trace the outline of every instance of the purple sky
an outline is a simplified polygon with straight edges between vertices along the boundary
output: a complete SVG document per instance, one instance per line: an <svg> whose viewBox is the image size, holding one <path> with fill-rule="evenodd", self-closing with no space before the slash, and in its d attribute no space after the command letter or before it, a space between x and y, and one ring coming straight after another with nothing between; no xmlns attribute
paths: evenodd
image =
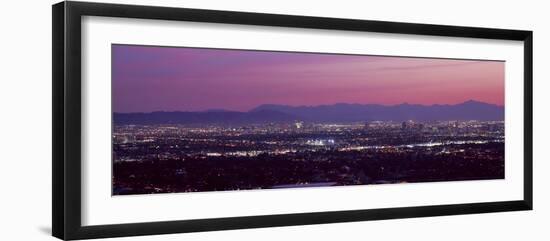
<svg viewBox="0 0 550 241"><path fill-rule="evenodd" d="M201 111L211 109L221 109L241 111L247 111L261 104L312 105L343 103L377 104L392 105L406 102L410 104L457 104L471 99L504 106L504 62L395 57L363 56L232 50L113 45L112 50L113 105L115 112L188 111Z"/></svg>

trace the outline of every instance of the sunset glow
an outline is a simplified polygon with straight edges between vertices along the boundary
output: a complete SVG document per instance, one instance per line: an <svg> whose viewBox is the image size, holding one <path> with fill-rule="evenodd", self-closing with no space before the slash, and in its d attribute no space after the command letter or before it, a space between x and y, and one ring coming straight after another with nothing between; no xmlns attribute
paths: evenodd
<svg viewBox="0 0 550 241"><path fill-rule="evenodd" d="M192 111L203 111L211 109L220 109L238 111L247 111L263 104L278 104L296 106L347 103L394 105L403 103L428 105L439 104L455 104L470 100L474 100L504 106L504 75L505 61L485 61L354 55L305 53L211 49L112 45L112 66L113 112Z"/></svg>

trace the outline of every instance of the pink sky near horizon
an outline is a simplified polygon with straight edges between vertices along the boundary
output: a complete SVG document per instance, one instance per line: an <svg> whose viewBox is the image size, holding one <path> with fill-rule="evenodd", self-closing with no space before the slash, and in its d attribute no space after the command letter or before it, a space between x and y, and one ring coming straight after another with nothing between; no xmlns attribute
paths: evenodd
<svg viewBox="0 0 550 241"><path fill-rule="evenodd" d="M304 105L308 106L341 103L378 104L391 105L404 103L429 105L436 104L455 104L470 100L474 100L504 106L504 61L461 60L355 55L255 51L119 45L112 45L112 62L113 112L189 111L202 111L210 109L222 109L240 111L247 111L263 104Z"/></svg>

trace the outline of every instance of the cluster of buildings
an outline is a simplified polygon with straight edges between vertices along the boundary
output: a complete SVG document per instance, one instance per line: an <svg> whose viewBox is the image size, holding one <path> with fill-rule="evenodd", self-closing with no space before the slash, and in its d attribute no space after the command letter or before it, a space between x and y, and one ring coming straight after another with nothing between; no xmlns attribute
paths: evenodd
<svg viewBox="0 0 550 241"><path fill-rule="evenodd" d="M488 121L393 122L389 121L372 121L365 123L268 123L237 127L231 126L185 126L155 125L147 126L131 125L115 126L113 134L113 190L114 194L229 190L288 187L297 186L348 185L499 178L504 175L504 123Z"/></svg>

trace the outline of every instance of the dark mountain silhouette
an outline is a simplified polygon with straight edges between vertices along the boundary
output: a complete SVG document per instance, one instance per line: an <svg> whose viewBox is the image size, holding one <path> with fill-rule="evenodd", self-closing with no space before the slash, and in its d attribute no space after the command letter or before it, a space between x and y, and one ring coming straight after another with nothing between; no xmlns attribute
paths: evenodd
<svg viewBox="0 0 550 241"><path fill-rule="evenodd" d="M297 106L297 107L281 105L261 105L250 112L267 110L271 110L302 117L303 120L310 121L335 122L340 121L390 120L394 121L415 120L419 121L442 120L504 120L504 107L471 100L462 103L454 105L432 105L430 106L404 103L404 104L389 106L373 104L349 104L341 103L332 105L310 106Z"/></svg>
<svg viewBox="0 0 550 241"><path fill-rule="evenodd" d="M471 100L454 105L434 105L402 104L390 106L371 104L352 104L340 103L332 105L308 106L292 106L267 104L259 106L248 112L241 112L222 110L211 110L203 112L162 112L140 113L114 113L113 118L115 124L237 124L279 122L290 122L298 120L318 122L346 122L384 120L398 121L411 120L421 121L444 120L504 120L504 107Z"/></svg>

